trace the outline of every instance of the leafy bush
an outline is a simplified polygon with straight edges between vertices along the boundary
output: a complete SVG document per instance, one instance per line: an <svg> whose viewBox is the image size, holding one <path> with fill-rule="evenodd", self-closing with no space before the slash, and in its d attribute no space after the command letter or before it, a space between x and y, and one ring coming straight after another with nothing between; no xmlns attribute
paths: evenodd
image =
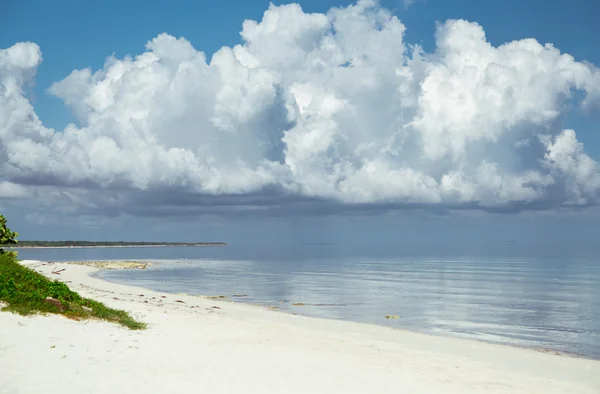
<svg viewBox="0 0 600 394"><path fill-rule="evenodd" d="M7 226L5 217L2 215L0 215L0 245L12 245L17 244L17 239L18 233L11 231ZM0 248L0 254L6 254L3 248ZM13 256L17 256L15 252L9 252L7 253Z"/></svg>
<svg viewBox="0 0 600 394"><path fill-rule="evenodd" d="M93 300L82 298L78 293L74 292L64 283L57 281L52 281L43 275L28 268L18 263L14 252L7 253L0 248L0 300L8 305L2 309L25 315L40 313L58 313L77 320L82 319L95 318L120 324L131 329L142 329L146 327L145 323L138 322L125 312L107 307L101 303ZM17 233L9 230L6 226L6 219L0 214L0 244L16 244Z"/></svg>

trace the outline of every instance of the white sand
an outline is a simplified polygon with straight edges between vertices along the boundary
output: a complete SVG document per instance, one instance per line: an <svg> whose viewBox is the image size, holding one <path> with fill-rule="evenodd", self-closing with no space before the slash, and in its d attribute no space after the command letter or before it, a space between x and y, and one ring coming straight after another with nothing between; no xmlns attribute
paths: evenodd
<svg viewBox="0 0 600 394"><path fill-rule="evenodd" d="M577 394L600 393L600 362L542 353L538 351L414 333L384 327L309 318L276 312L257 307L188 296L162 294L138 288L113 284L89 277L95 268L62 264L46 264L29 261L28 265L48 275L68 282L71 287L83 295L131 312L136 317L150 324L145 331L131 331L116 325L97 321L77 322L58 316L23 317L0 311L0 393L59 393L63 394L104 393L161 393L255 393L259 394L316 393L412 393L516 393L533 394L572 393ZM51 275L52 269L63 269L61 275Z"/></svg>

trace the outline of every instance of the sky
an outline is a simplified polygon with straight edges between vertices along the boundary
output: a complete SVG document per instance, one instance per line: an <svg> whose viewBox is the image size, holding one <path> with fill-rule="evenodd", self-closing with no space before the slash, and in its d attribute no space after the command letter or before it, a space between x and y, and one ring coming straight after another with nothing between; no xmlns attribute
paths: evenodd
<svg viewBox="0 0 600 394"><path fill-rule="evenodd" d="M5 0L0 6L0 210L23 239L68 239L184 240L246 242L281 240L386 241L436 239L454 241L525 238L539 241L592 239L597 230L600 189L600 55L595 38L600 36L598 1L497 1L393 0L269 2L259 1L102 1L62 1L48 2Z"/></svg>

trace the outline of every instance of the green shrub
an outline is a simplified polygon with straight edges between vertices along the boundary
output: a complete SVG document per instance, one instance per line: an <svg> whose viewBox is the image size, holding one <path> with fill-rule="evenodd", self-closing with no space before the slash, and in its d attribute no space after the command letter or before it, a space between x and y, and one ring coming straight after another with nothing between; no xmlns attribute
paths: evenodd
<svg viewBox="0 0 600 394"><path fill-rule="evenodd" d="M64 283L50 280L43 275L32 270L18 263L15 257L6 253L0 255L0 300L8 305L2 309L25 315L40 313L58 313L77 320L94 318L117 323L134 330L146 328L146 324L137 321L124 311L113 309L93 300L82 298L78 293L74 292ZM58 301L48 302L48 297Z"/></svg>
<svg viewBox="0 0 600 394"><path fill-rule="evenodd" d="M12 245L17 244L17 239L18 233L11 231L7 226L5 217L2 215L0 215L0 246L6 245ZM16 257L16 252L7 252L2 248L0 247L0 254L9 254Z"/></svg>

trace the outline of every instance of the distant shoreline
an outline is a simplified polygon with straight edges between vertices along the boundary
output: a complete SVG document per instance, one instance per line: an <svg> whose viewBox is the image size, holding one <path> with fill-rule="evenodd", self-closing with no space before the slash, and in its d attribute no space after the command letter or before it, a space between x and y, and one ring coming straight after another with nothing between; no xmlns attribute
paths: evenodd
<svg viewBox="0 0 600 394"><path fill-rule="evenodd" d="M216 243L184 243L178 244L170 243L160 244L162 243L152 244L129 244L85 245L50 245L46 246L40 245L18 245L4 246L4 249L10 250L19 249L70 249L93 248L139 248L162 247L219 247L228 246L228 244L215 242Z"/></svg>

